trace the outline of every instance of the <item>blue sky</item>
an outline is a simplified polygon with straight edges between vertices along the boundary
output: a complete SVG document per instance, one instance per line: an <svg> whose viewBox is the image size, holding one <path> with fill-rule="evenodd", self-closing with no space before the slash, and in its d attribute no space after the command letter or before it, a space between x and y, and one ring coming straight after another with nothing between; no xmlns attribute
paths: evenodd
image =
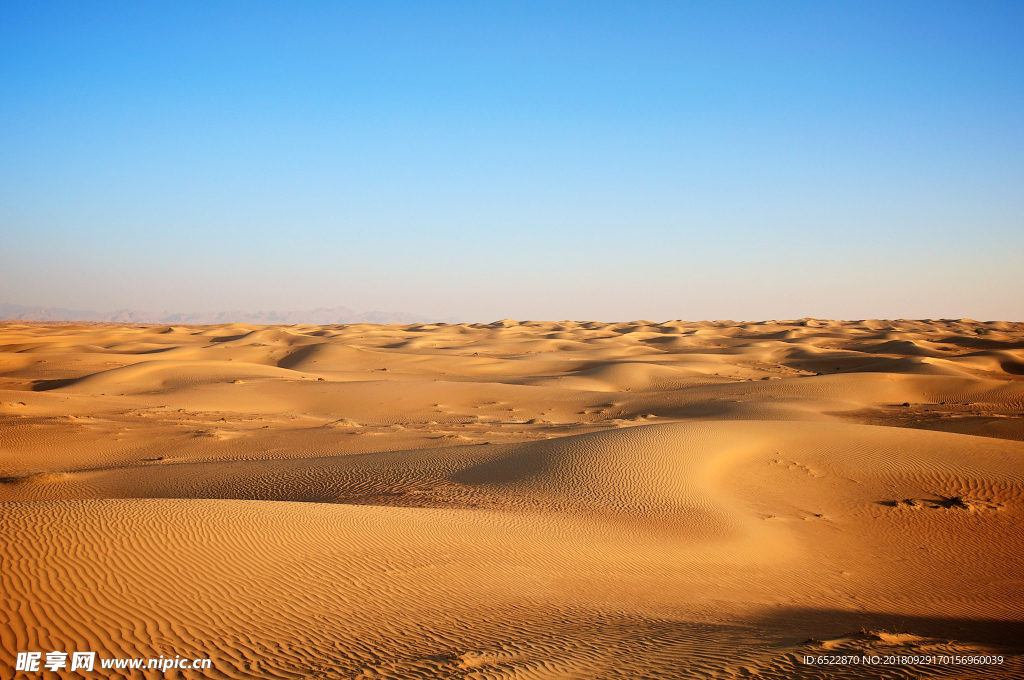
<svg viewBox="0 0 1024 680"><path fill-rule="evenodd" d="M343 305L358 310L397 310L446 319L714 319L920 317L1024 318L1024 5L1016 2L743 3L516 3L2 2L0 6L0 302L106 310L291 310Z"/></svg>

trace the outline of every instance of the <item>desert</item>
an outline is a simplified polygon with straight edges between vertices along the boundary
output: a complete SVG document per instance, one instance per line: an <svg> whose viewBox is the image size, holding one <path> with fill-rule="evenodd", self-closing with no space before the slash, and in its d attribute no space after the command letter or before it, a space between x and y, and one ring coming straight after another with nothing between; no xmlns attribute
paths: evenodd
<svg viewBox="0 0 1024 680"><path fill-rule="evenodd" d="M0 328L0 550L2 554L2 678L59 676L15 673L15 651L90 649L105 657L210 658L210 670L130 670L130 677L301 678L813 678L1020 677L1024 666L1024 324L962 320L801 320L759 322L539 322L506 320L484 324L177 326L6 322ZM1000 664L920 663L818 667L804 657L820 656L1000 658ZM96 674L119 678L129 672L96 668Z"/></svg>
<svg viewBox="0 0 1024 680"><path fill-rule="evenodd" d="M0 3L0 680L741 680L1024 680L1024 2L1017 1L667 2L661 0L532 2L37 0Z"/></svg>

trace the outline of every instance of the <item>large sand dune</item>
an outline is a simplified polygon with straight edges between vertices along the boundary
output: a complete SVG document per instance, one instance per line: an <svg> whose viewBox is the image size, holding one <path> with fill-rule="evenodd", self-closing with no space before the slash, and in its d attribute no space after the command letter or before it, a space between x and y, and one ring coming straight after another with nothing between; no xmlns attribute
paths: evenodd
<svg viewBox="0 0 1024 680"><path fill-rule="evenodd" d="M932 321L713 323L521 323L507 320L486 325L124 327L23 324L0 325L0 678L13 678L16 651L95 650L103 657L211 657L212 670L170 672L166 677L274 678L435 678L1024 677L1024 324ZM808 666L804 655L1003 655L1004 665ZM165 677L157 671L135 671L133 677Z"/></svg>

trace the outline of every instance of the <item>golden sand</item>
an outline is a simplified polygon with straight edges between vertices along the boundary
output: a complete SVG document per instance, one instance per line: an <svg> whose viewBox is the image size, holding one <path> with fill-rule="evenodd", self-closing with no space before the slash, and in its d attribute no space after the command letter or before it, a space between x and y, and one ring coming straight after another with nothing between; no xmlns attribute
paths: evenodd
<svg viewBox="0 0 1024 680"><path fill-rule="evenodd" d="M212 671L179 671L176 677L287 678L1009 677L1024 672L1024 324L959 321L801 321L754 323L548 323L507 321L484 325L114 327L8 323L0 327L0 678L12 678L17 650L92 649L104 656L212 657ZM1004 655L1003 666L808 667L804 655ZM133 677L166 677L150 670Z"/></svg>

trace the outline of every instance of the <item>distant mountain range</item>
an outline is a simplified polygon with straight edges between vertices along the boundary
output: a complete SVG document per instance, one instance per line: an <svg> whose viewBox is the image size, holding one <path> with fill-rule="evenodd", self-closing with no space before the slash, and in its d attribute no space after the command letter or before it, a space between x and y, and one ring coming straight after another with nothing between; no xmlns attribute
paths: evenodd
<svg viewBox="0 0 1024 680"><path fill-rule="evenodd" d="M423 323L435 320L407 313L374 311L359 313L345 307L321 308L306 311L270 312L247 312L238 310L215 312L199 312L185 313L151 312L128 309L105 312L74 310L53 307L27 306L0 303L0 320L28 320L50 322L71 322L75 321L121 323L141 323L198 325L238 323L272 325L277 324L312 324L319 325L365 323L385 324L390 323Z"/></svg>

